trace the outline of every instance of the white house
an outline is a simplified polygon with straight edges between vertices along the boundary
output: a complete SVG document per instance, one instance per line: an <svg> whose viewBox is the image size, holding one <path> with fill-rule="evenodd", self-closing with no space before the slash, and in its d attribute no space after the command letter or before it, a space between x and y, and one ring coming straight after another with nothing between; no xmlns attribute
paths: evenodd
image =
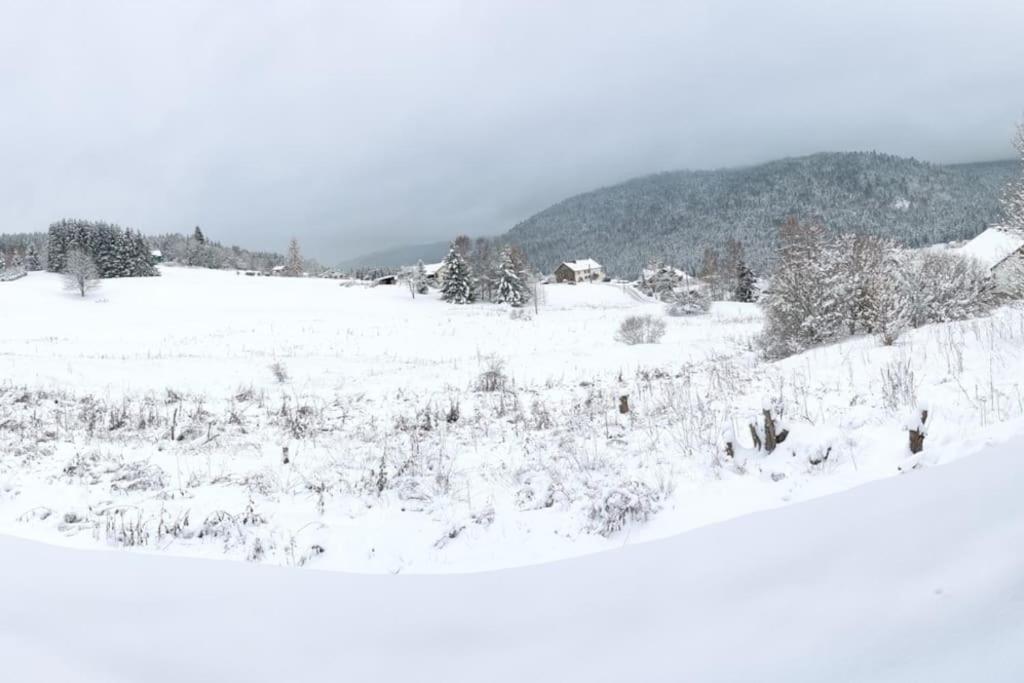
<svg viewBox="0 0 1024 683"><path fill-rule="evenodd" d="M580 259L572 261L563 262L555 269L555 273L556 282L570 282L574 283L590 281L600 281L604 279L605 275L603 267L599 263L592 259Z"/></svg>
<svg viewBox="0 0 1024 683"><path fill-rule="evenodd" d="M1024 233L1011 229L999 227L991 227L957 250L960 254L974 259L990 271L995 281L997 289L1005 293L1012 294L1024 293Z"/></svg>

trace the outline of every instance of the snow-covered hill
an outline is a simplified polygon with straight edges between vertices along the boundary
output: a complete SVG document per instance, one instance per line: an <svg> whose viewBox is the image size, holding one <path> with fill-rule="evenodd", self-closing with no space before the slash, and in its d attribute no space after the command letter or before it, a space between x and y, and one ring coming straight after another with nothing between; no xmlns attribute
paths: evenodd
<svg viewBox="0 0 1024 683"><path fill-rule="evenodd" d="M578 559L521 569L456 576L360 576L218 562L70 550L0 536L0 669L5 680L74 683L216 681L323 681L568 682L785 681L1014 683L1024 677L1024 460L1019 457L1024 423L1016 422L1005 440L966 460L863 486L853 491L696 530L674 538Z"/></svg>

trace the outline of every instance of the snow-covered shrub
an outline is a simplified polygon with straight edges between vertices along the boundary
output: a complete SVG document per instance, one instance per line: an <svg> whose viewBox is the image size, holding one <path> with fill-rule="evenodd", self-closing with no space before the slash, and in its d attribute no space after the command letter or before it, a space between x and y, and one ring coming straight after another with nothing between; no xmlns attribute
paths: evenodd
<svg viewBox="0 0 1024 683"><path fill-rule="evenodd" d="M710 296L704 291L697 289L687 289L674 293L670 301L666 307L666 314L673 317L697 315L706 313L710 310L711 304Z"/></svg>
<svg viewBox="0 0 1024 683"><path fill-rule="evenodd" d="M520 308L512 308L509 313L509 319L517 321L528 321L532 320L532 312L526 308L518 307Z"/></svg>
<svg viewBox="0 0 1024 683"><path fill-rule="evenodd" d="M916 328L929 323L954 321L980 316L991 310L999 302L991 275L977 262L958 254L925 250L910 255L904 260L905 278L905 293L909 324Z"/></svg>
<svg viewBox="0 0 1024 683"><path fill-rule="evenodd" d="M635 315L627 317L620 325L616 335L616 340L630 345L658 343L664 335L666 326L664 321L651 315Z"/></svg>
<svg viewBox="0 0 1024 683"><path fill-rule="evenodd" d="M276 361L270 365L269 368L275 380L280 384L287 382L289 378L289 374L285 365L281 361Z"/></svg>
<svg viewBox="0 0 1024 683"><path fill-rule="evenodd" d="M661 497L657 491L641 481L632 480L621 484L608 487L588 487L589 506L586 530L607 537L619 531L629 524L645 522L660 509Z"/></svg>
<svg viewBox="0 0 1024 683"><path fill-rule="evenodd" d="M485 369L479 376L476 382L476 390L482 392L495 392L504 391L507 387L509 381L504 369L504 362L498 358L490 358Z"/></svg>

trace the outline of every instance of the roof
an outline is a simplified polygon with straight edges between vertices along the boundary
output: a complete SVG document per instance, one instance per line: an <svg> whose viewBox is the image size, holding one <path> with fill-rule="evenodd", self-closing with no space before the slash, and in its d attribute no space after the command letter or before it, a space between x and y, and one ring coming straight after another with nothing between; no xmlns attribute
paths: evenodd
<svg viewBox="0 0 1024 683"><path fill-rule="evenodd" d="M444 262L437 262L439 263L424 264L423 266L425 274L428 276L436 275L444 266Z"/></svg>
<svg viewBox="0 0 1024 683"><path fill-rule="evenodd" d="M161 250L154 249L150 251L151 256L157 257L161 257L163 255L162 254Z"/></svg>
<svg viewBox="0 0 1024 683"><path fill-rule="evenodd" d="M973 258L980 262L988 269L994 268L1007 258L1024 247L1024 237L1021 233L998 227L993 227L987 229L968 243L956 250L962 255Z"/></svg>
<svg viewBox="0 0 1024 683"><path fill-rule="evenodd" d="M579 260L563 262L562 264L575 272L586 271L590 270L601 269L602 267L599 263L592 259L581 259Z"/></svg>
<svg viewBox="0 0 1024 683"><path fill-rule="evenodd" d="M281 271L285 270L285 266L283 265L276 265L278 266L273 266L271 270L274 271Z"/></svg>

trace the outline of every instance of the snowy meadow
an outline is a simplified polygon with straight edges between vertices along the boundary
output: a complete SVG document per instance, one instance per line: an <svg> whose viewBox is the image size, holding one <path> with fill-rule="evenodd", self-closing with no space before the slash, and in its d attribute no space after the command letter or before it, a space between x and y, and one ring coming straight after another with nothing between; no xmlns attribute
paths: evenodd
<svg viewBox="0 0 1024 683"><path fill-rule="evenodd" d="M1024 313L1005 307L984 318L922 327L883 347L875 337L858 337L769 363L755 349L763 318L755 304L716 303L706 316L664 317L663 307L623 284L542 285L536 307L513 309L498 305L454 306L398 286L345 286L327 279L250 277L223 271L162 266L162 277L109 279L85 298L63 291L59 276L39 271L0 286L0 449L0 532L74 547L107 547L369 573L464 572L543 562L658 538L744 514L816 497L971 454L1003 437L1024 411ZM659 343L628 345L615 340L621 320L637 313L663 317L667 331ZM754 443L766 409L787 437L770 455ZM931 414L924 453L909 456L906 431L923 408Z"/></svg>

